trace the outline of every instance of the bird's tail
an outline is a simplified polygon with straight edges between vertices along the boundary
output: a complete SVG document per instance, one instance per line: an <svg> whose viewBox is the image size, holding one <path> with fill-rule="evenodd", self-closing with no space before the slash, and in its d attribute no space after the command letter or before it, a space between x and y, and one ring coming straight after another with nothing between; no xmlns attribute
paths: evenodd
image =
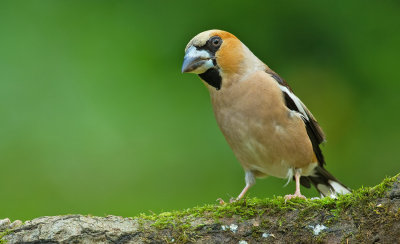
<svg viewBox="0 0 400 244"><path fill-rule="evenodd" d="M314 185L321 195L321 197L324 197L329 196L334 198L339 194L346 194L351 192L351 189L350 189L344 185L325 169L321 166L317 166L314 170L314 174L313 174L309 176L302 176L300 180L302 185L306 186L308 189L310 186L310 182Z"/></svg>

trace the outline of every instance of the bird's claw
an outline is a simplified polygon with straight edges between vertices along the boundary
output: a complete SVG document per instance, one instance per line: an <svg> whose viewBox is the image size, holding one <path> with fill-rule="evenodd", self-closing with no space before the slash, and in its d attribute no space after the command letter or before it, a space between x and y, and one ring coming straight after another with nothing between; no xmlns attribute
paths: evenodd
<svg viewBox="0 0 400 244"><path fill-rule="evenodd" d="M297 193L293 194L287 195L283 198L285 198L285 204L287 200L292 200L290 199L297 198L305 199L307 198L303 195L299 193Z"/></svg>
<svg viewBox="0 0 400 244"><path fill-rule="evenodd" d="M225 201L221 198L219 198L215 201L218 201L220 205L224 205L225 203Z"/></svg>
<svg viewBox="0 0 400 244"><path fill-rule="evenodd" d="M220 205L223 205L227 203L221 198L219 198L215 201L218 201ZM236 198L232 198L234 197L230 198L229 203L233 203L238 201L240 199Z"/></svg>

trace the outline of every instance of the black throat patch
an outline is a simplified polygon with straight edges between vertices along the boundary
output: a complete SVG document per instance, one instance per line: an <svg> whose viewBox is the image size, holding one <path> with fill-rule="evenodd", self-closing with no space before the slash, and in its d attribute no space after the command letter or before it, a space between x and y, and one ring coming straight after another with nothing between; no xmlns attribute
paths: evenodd
<svg viewBox="0 0 400 244"><path fill-rule="evenodd" d="M195 47L199 50L204 50L208 52L212 58L213 63L215 67L209 69L205 72L201 74L199 74L199 77L210 85L219 90L221 89L222 78L219 73L217 66L216 58L215 57L216 53L219 49L223 41L220 36L212 36L203 46L199 47Z"/></svg>
<svg viewBox="0 0 400 244"><path fill-rule="evenodd" d="M198 76L210 85L217 89L215 90L220 90L222 81L222 77L220 75L218 70L214 68L210 68L205 72L201 74Z"/></svg>

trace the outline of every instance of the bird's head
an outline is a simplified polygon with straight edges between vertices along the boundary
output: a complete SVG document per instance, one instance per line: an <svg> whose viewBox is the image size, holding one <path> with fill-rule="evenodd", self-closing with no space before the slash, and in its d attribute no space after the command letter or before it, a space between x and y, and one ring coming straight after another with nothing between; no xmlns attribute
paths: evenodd
<svg viewBox="0 0 400 244"><path fill-rule="evenodd" d="M218 30L209 30L196 35L187 45L185 51L185 55L182 67L182 73L193 73L198 74L200 78L219 91L221 87L222 80L234 74L240 73L241 65L245 55L243 49L247 48L240 42L241 41L229 32Z"/></svg>

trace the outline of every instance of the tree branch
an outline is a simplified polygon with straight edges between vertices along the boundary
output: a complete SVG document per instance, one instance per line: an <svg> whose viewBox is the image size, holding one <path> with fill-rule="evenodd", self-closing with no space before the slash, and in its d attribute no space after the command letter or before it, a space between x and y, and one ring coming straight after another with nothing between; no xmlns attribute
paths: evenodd
<svg viewBox="0 0 400 244"><path fill-rule="evenodd" d="M17 222L11 223L8 219L0 221L0 243L133 243L255 243L259 242L278 243L371 243L375 242L386 243L397 243L400 238L400 175L385 180L379 185L372 188L361 188L348 195L341 196L337 199L326 198L311 200L296 199L287 202L281 197L276 197L272 199L245 199L236 203L221 205L208 205L175 212L167 212L156 215L143 215L133 218L126 218L115 216L99 217L74 215L43 217L27 221L23 224Z"/></svg>

